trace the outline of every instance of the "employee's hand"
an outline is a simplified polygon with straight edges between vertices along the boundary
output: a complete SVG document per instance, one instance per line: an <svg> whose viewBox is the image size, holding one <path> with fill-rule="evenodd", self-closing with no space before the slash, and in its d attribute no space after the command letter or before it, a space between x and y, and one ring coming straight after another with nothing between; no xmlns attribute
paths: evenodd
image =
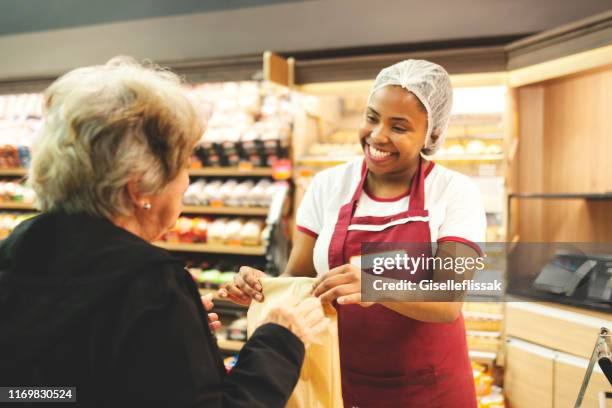
<svg viewBox="0 0 612 408"><path fill-rule="evenodd" d="M265 319L263 323L273 323L278 324L288 329L302 341L306 347L316 339L316 336L326 329L329 323L329 318L325 317L322 305L320 300L314 297L308 297L294 306L286 306L273 308Z"/></svg>
<svg viewBox="0 0 612 408"><path fill-rule="evenodd" d="M239 271L234 277L234 282L225 286L218 291L218 295L223 298L227 298L235 303L241 304L246 306L250 305L252 299L256 299L258 301L263 301L262 287L259 279L266 276L264 272L247 266L242 266Z"/></svg>
<svg viewBox="0 0 612 408"><path fill-rule="evenodd" d="M374 302L361 302L361 269L351 264L346 264L332 269L317 279L313 286L313 294L321 299L322 303L330 303L335 299L340 305L353 304L358 304L364 307L368 307L374 304Z"/></svg>
<svg viewBox="0 0 612 408"><path fill-rule="evenodd" d="M208 320L210 328L213 332L217 330L221 327L221 323L217 314L215 313L208 313ZM201 300L206 311L208 312L213 309L214 305L212 300L214 296L210 293L201 297Z"/></svg>

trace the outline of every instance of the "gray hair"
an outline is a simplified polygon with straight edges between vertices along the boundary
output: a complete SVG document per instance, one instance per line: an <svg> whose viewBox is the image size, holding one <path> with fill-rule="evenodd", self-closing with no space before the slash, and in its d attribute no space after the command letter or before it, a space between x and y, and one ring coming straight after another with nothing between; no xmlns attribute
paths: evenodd
<svg viewBox="0 0 612 408"><path fill-rule="evenodd" d="M180 78L167 70L152 66L145 67L126 57L115 57L105 65L75 69L56 80L45 92L45 111L43 127L33 151L32 166L27 180L37 195L37 207L43 211L64 211L68 213L82 213L109 218L119 215L131 215L133 206L127 191L127 183L135 177L139 182L138 187L143 195L157 194L188 165L192 149L202 133L202 123L191 103L184 94Z"/></svg>

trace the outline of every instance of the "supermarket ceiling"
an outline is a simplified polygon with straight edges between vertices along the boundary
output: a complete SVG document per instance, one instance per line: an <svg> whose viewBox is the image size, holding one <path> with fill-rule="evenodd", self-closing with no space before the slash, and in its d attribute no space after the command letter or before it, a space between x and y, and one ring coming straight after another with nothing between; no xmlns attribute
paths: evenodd
<svg viewBox="0 0 612 408"><path fill-rule="evenodd" d="M404 17L406 25L414 24L416 18L430 22L432 35L456 24L453 20L472 21L474 17L482 17L481 25L499 24L500 31L509 24L515 24L519 31L526 21L539 23L530 27L532 31L540 31L551 27L612 9L612 0L526 0L432 0L426 3L429 7L425 8L423 2L412 0L348 0L131 0L107 0L103 1L83 0L22 0L18 1L0 0L0 35L23 33L143 19L201 13L219 12L266 6L270 9L289 3L312 3L309 8L315 7L322 21L333 18L338 26L343 26L342 19L350 23L352 17L355 22L362 22L365 17L376 23L385 23L384 16L390 13ZM345 14L337 14L337 9L345 9ZM309 10L298 5L294 10ZM433 14L439 18L429 20Z"/></svg>
<svg viewBox="0 0 612 408"><path fill-rule="evenodd" d="M26 0L16 1L6 0L0 2L0 35L40 31L122 21L195 13L212 12L283 3L306 1L310 0L137 0L107 0L103 1L71 0Z"/></svg>
<svg viewBox="0 0 612 408"><path fill-rule="evenodd" d="M239 56L256 56L267 50L304 59L334 57L347 50L358 53L363 51L384 52L384 47L401 47L401 51L425 44L453 42L457 46L476 46L468 41L488 39L498 41L528 35L612 10L612 0L413 0L91 0L0 0L0 82L20 78L53 77L74 67L102 63L116 55L123 54L167 64Z"/></svg>

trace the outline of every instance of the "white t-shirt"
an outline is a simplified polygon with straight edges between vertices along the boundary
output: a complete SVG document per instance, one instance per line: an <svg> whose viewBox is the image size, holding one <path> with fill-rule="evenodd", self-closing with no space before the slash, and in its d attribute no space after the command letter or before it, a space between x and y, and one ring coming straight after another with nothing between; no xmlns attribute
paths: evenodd
<svg viewBox="0 0 612 408"><path fill-rule="evenodd" d="M432 162L426 172L425 185L425 209L429 211L429 223L432 242L457 241L472 245L484 242L486 234L486 216L482 196L477 186L469 177ZM363 158L359 158L349 162L323 171L315 175L305 194L297 212L296 224L299 230L316 238L313 256L314 266L319 275L328 271L328 249L341 206L350 201L360 181ZM393 199L380 199L371 195L364 189L359 199L355 216L385 216L394 215L407 210L410 197L406 195Z"/></svg>

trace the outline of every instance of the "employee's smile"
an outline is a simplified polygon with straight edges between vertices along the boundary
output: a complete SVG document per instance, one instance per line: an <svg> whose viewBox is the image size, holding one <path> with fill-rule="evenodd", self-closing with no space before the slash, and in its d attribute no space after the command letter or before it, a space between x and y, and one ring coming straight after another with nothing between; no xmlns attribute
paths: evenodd
<svg viewBox="0 0 612 408"><path fill-rule="evenodd" d="M378 164L381 164L393 160L400 153L389 151L383 150L376 147L367 143L365 143L364 149L366 157L370 160Z"/></svg>

